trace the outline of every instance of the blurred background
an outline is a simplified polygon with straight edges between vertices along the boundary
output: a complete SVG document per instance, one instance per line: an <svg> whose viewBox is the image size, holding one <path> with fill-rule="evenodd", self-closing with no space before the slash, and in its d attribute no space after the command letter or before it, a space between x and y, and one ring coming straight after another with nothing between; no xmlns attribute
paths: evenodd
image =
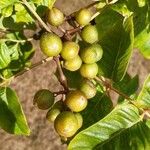
<svg viewBox="0 0 150 150"><path fill-rule="evenodd" d="M58 136L54 130L53 125L46 121L45 117L47 111L42 111L33 106L32 100L35 92L42 88L47 88L53 91L57 91L61 87L54 75L55 70L56 71L56 64L52 61L45 64L28 72L23 75L18 77L13 81L11 85L16 91L20 99L21 99L21 103L31 129L31 134L29 137L21 136L16 136L8 134L2 130L0 130L0 150L65 150L66 146L61 144L61 142ZM142 55L136 50L135 50L130 63L128 71L130 75L134 76L134 75L138 74L140 79L140 86L150 71L150 61L144 59ZM57 0L55 5L67 15L73 12L78 10L83 7L86 6L92 2L91 0ZM34 56L32 62L36 62L42 59L43 55L40 52L39 47L36 43L36 52Z"/></svg>

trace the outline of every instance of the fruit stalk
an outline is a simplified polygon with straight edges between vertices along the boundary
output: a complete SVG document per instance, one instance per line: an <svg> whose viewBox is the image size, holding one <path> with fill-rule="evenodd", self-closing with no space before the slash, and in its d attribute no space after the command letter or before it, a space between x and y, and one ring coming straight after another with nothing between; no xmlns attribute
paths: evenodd
<svg viewBox="0 0 150 150"><path fill-rule="evenodd" d="M55 63L56 61L58 71L60 76L59 80L61 84L64 88L65 92L66 91L70 90L68 88L67 80L66 77L63 72L62 69L60 62L59 57L54 57Z"/></svg>

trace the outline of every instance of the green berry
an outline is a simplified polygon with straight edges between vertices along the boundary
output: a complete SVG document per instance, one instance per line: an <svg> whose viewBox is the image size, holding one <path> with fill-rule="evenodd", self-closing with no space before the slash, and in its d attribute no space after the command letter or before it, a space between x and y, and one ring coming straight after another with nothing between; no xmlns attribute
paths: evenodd
<svg viewBox="0 0 150 150"><path fill-rule="evenodd" d="M49 23L54 26L58 26L62 24L64 21L64 16L62 12L58 9L57 8L53 8L49 11L48 15L48 19L47 17Z"/></svg>
<svg viewBox="0 0 150 150"><path fill-rule="evenodd" d="M81 67L82 63L82 62L81 58L77 55L76 57L72 59L67 61L67 59L64 63L64 67L68 70L71 71L75 71L79 69Z"/></svg>
<svg viewBox="0 0 150 150"><path fill-rule="evenodd" d="M51 121L49 122L54 122L54 121L59 114L60 114L60 110L56 108L53 108L48 111L46 116L47 120Z"/></svg>
<svg viewBox="0 0 150 150"><path fill-rule="evenodd" d="M84 27L81 33L82 39L86 42L92 44L98 41L98 31L96 27L97 26L92 25L88 25Z"/></svg>
<svg viewBox="0 0 150 150"><path fill-rule="evenodd" d="M35 94L33 102L34 106L35 104L39 107L37 108L44 110L50 108L54 103L54 97L53 93L46 89L41 89L43 90L40 90Z"/></svg>
<svg viewBox="0 0 150 150"><path fill-rule="evenodd" d="M57 133L61 136L66 137L70 137L74 135L78 129L78 122L76 116L75 117L74 113L67 111L63 111L65 112L60 113L56 118L54 122L54 127Z"/></svg>
<svg viewBox="0 0 150 150"><path fill-rule="evenodd" d="M80 69L80 73L83 77L88 78L92 78L96 77L96 76L98 72L98 65L95 63L91 64L83 64Z"/></svg>
<svg viewBox="0 0 150 150"><path fill-rule="evenodd" d="M96 94L96 88L92 82L88 80L84 79L86 80L82 80L84 81L81 83L80 89L85 95L87 99L93 98Z"/></svg>
<svg viewBox="0 0 150 150"><path fill-rule="evenodd" d="M103 52L103 51L100 45L98 44L92 44L92 45L84 49L81 53L81 58L85 64L86 63L89 64L94 63L98 61L102 58Z"/></svg>
<svg viewBox="0 0 150 150"><path fill-rule="evenodd" d="M41 37L40 41L40 45L42 52L46 55L50 57L56 56L61 52L62 48L62 42L60 38L58 38L60 37L52 33L44 33Z"/></svg>
<svg viewBox="0 0 150 150"><path fill-rule="evenodd" d="M84 26L88 24L89 24L89 23L91 20L92 15L90 11L87 9L82 9L78 12L77 13L75 17L75 18L79 25Z"/></svg>
<svg viewBox="0 0 150 150"><path fill-rule="evenodd" d="M88 103L86 98L83 92L82 92L78 90L74 90L76 91L72 91L69 93L68 94L66 97L65 103L69 109L70 108L73 112L79 112L85 109L87 105L87 103Z"/></svg>
<svg viewBox="0 0 150 150"><path fill-rule="evenodd" d="M78 129L82 127L83 123L83 118L81 114L79 113L75 113L76 119L77 117L78 125Z"/></svg>
<svg viewBox="0 0 150 150"><path fill-rule="evenodd" d="M63 44L63 48L61 52L61 57L62 55L63 59L68 60L70 60L74 58L78 55L79 49L79 45L78 44L74 42L68 42L70 41L66 42Z"/></svg>

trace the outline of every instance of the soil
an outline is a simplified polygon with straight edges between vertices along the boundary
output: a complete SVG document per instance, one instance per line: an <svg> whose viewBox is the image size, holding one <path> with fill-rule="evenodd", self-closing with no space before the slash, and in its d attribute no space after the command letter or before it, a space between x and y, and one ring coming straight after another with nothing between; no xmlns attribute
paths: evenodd
<svg viewBox="0 0 150 150"><path fill-rule="evenodd" d="M18 77L13 81L11 85L16 91L19 97L28 122L31 129L31 135L27 137L23 136L16 136L8 134L2 130L0 130L0 138L1 136L0 145L0 150L65 150L66 146L61 144L60 138L58 136L54 130L53 125L54 124L51 124L45 119L46 111L41 111L35 107L33 105L32 100L35 92L40 89L43 88L47 88L53 91L58 91L61 87L57 79L54 75L55 70L56 72L56 67L55 63L52 61L48 63L40 66L41 67L36 68L33 70L28 72L23 75ZM133 76L137 74L139 75L140 79L140 86L148 74L150 71L150 61L144 59L142 55L137 52L139 51L135 50L130 63L128 71ZM89 0L68 0L59 0L56 4L58 8L59 8L67 15L77 10L91 2L93 1ZM35 56L34 55L32 62L36 62L42 58L44 56L40 53L39 48L39 46L37 46L37 50Z"/></svg>

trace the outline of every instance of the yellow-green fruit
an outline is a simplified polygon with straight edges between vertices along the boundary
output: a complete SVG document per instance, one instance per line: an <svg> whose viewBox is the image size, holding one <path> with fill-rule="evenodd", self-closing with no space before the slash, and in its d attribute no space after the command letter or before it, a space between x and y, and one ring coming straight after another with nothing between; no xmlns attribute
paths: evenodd
<svg viewBox="0 0 150 150"><path fill-rule="evenodd" d="M36 93L34 97L33 104L38 106L38 108L44 110L50 108L54 103L54 97L53 93L46 89L41 89L43 90L40 90Z"/></svg>
<svg viewBox="0 0 150 150"><path fill-rule="evenodd" d="M98 44L92 44L92 45L84 49L81 53L81 58L83 62L89 64L94 63L98 61L102 58L103 52L103 51L100 45Z"/></svg>
<svg viewBox="0 0 150 150"><path fill-rule="evenodd" d="M81 84L80 89L85 95L87 99L93 98L96 94L96 88L92 82L88 80L83 80L83 82Z"/></svg>
<svg viewBox="0 0 150 150"><path fill-rule="evenodd" d="M58 26L62 24L64 21L64 16L62 12L58 9L57 8L53 8L49 11L48 15L48 19L47 17L49 23L54 26Z"/></svg>
<svg viewBox="0 0 150 150"><path fill-rule="evenodd" d="M54 127L57 133L61 136L66 137L70 137L74 135L78 129L78 122L76 116L74 115L75 114L69 111L65 111L61 113L56 117L56 118L54 122Z"/></svg>
<svg viewBox="0 0 150 150"><path fill-rule="evenodd" d="M70 60L74 58L78 55L79 49L79 45L78 44L74 42L68 42L70 41L66 42L63 44L63 48L61 52L61 57L62 55L63 59L68 60Z"/></svg>
<svg viewBox="0 0 150 150"><path fill-rule="evenodd" d="M92 44L98 41L98 32L96 26L92 25L88 25L84 27L81 33L82 39L86 42Z"/></svg>
<svg viewBox="0 0 150 150"><path fill-rule="evenodd" d="M54 122L54 121L59 114L60 114L60 110L56 108L51 108L53 109L50 109L47 113L46 117L48 121L53 122Z"/></svg>
<svg viewBox="0 0 150 150"><path fill-rule="evenodd" d="M90 20L91 22L92 12L91 14L90 10L86 9L80 9L82 10L78 11L75 17L75 18L79 25L84 26L88 24L89 24Z"/></svg>
<svg viewBox="0 0 150 150"><path fill-rule="evenodd" d="M85 109L88 103L86 98L83 92L82 92L78 90L74 90L76 91L71 91L66 97L65 103L69 109L70 108L73 112L79 112Z"/></svg>
<svg viewBox="0 0 150 150"><path fill-rule="evenodd" d="M83 77L88 78L92 78L96 77L96 76L98 72L98 65L95 63L91 64L83 64L80 69L80 73Z"/></svg>
<svg viewBox="0 0 150 150"><path fill-rule="evenodd" d="M70 60L66 60L64 63L64 67L68 70L70 71L74 71L78 70L81 66L82 65L82 61L80 57L79 56L78 54L76 57Z"/></svg>
<svg viewBox="0 0 150 150"><path fill-rule="evenodd" d="M78 129L82 127L83 123L83 118L81 114L80 113L76 113L75 115L77 119L78 123Z"/></svg>
<svg viewBox="0 0 150 150"><path fill-rule="evenodd" d="M50 57L56 56L61 52L62 48L62 42L59 36L56 35L52 33L44 33L41 37L40 41L40 45L42 52L46 55Z"/></svg>

